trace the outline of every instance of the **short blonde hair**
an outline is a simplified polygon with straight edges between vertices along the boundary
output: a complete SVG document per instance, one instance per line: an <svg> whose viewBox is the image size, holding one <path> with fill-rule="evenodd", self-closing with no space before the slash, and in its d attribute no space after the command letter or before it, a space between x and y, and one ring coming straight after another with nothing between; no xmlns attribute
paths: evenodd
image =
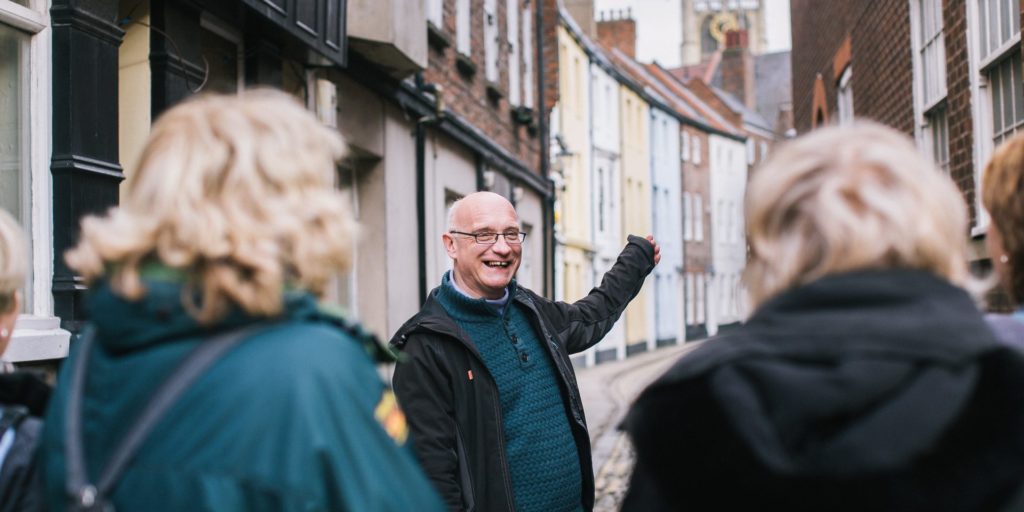
<svg viewBox="0 0 1024 512"><path fill-rule="evenodd" d="M1018 304L1024 302L1024 134L1018 134L1000 146L995 152L986 167L982 187L982 201L1002 239L1003 247L1009 260L1007 267L1009 275L1005 277L1010 286L1008 291L1013 301ZM994 259L1002 255L989 255Z"/></svg>
<svg viewBox="0 0 1024 512"><path fill-rule="evenodd" d="M27 268L27 247L22 229L13 216L4 210L0 210L0 313L8 313L15 304L15 296L24 284Z"/></svg>
<svg viewBox="0 0 1024 512"><path fill-rule="evenodd" d="M967 285L967 217L964 199L953 183L914 147L907 135L875 123L859 122L852 126L819 129L784 145L753 176L747 190L746 215L751 256L747 266L747 286L755 306L781 292L831 274L862 269L906 268L930 271L958 285Z"/></svg>
<svg viewBox="0 0 1024 512"><path fill-rule="evenodd" d="M202 95L171 108L156 121L120 206L112 209L104 216L83 219L81 243L66 254L66 262L89 282L107 274L114 291L133 301L144 295L139 266L152 261L185 271L189 279L181 295L186 308L200 323L211 324L221 317L232 303L253 316L271 316L281 312L285 287L293 287L321 295L334 273L349 266L355 227L345 199L333 185L336 161L343 155L341 136L323 125L293 98L280 91L254 90L239 96Z"/></svg>

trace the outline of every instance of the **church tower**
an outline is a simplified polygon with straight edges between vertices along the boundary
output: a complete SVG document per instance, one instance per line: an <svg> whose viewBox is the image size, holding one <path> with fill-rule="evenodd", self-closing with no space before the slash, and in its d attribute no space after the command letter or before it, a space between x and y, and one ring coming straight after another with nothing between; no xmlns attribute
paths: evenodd
<svg viewBox="0 0 1024 512"><path fill-rule="evenodd" d="M682 24L683 42L681 48L681 60L683 66L698 65L718 50L725 48L725 33L731 30L746 29L749 39L750 50L753 55L762 54L767 46L767 37L765 23L764 0L682 0Z"/></svg>

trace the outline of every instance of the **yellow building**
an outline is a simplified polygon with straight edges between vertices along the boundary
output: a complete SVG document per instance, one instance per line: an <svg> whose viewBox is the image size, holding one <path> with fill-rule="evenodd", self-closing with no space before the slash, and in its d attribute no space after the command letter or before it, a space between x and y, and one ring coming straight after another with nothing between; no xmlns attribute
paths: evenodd
<svg viewBox="0 0 1024 512"><path fill-rule="evenodd" d="M556 264L556 272L560 272L559 299L571 302L580 299L594 286L593 267L593 243L590 202L591 198L590 169L591 145L589 125L589 59L582 46L570 34L563 25L558 27L559 55L559 89L560 95L557 118L553 127L561 145L562 156L558 158L557 166L560 167L564 187L557 193L556 216L556 231L560 238L561 265Z"/></svg>
<svg viewBox="0 0 1024 512"><path fill-rule="evenodd" d="M649 106L641 97L623 84L620 88L620 117L622 196L622 211L623 244L628 234L644 236L652 232L650 191L649 136ZM652 348L654 343L653 336L649 329L652 313L648 310L652 291L649 279L641 291L627 308L624 315L627 350L627 354Z"/></svg>

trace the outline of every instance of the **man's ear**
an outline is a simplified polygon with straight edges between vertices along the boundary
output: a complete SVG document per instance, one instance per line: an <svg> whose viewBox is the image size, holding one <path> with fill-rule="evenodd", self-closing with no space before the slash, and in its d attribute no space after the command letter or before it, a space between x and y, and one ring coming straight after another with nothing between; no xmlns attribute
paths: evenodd
<svg viewBox="0 0 1024 512"><path fill-rule="evenodd" d="M442 236L442 240L445 247L447 253L449 257L453 259L456 257L455 242L454 238L448 233L444 233Z"/></svg>

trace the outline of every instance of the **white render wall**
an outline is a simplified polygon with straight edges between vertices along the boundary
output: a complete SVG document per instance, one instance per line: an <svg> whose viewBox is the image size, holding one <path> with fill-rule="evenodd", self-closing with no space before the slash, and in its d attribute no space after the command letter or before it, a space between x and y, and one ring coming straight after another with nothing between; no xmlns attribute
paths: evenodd
<svg viewBox="0 0 1024 512"><path fill-rule="evenodd" d="M592 155L591 162L591 182L593 192L591 202L594 249L595 249L593 269L595 285L599 284L604 274L610 269L623 246L621 223L621 186L619 122L619 84L597 64L591 64L590 94ZM626 341L623 320L619 319L611 331L596 345L587 351L587 363L592 365L596 353L614 350L616 359L624 359Z"/></svg>
<svg viewBox="0 0 1024 512"><path fill-rule="evenodd" d="M650 135L652 199L651 203L654 236L661 248L661 262L654 268L655 302L653 309L654 315L655 340L671 343L678 342L682 319L679 314L682 310L680 288L682 276L683 258L679 124L677 120L666 112L652 107L650 119L651 123Z"/></svg>
<svg viewBox="0 0 1024 512"><path fill-rule="evenodd" d="M707 300L709 313L708 326L709 334L716 332L718 326L736 323L744 317L741 279L746 259L746 246L743 210L743 203L747 178L746 148L743 142L711 134L709 138L710 176L711 225L713 273L709 287Z"/></svg>

